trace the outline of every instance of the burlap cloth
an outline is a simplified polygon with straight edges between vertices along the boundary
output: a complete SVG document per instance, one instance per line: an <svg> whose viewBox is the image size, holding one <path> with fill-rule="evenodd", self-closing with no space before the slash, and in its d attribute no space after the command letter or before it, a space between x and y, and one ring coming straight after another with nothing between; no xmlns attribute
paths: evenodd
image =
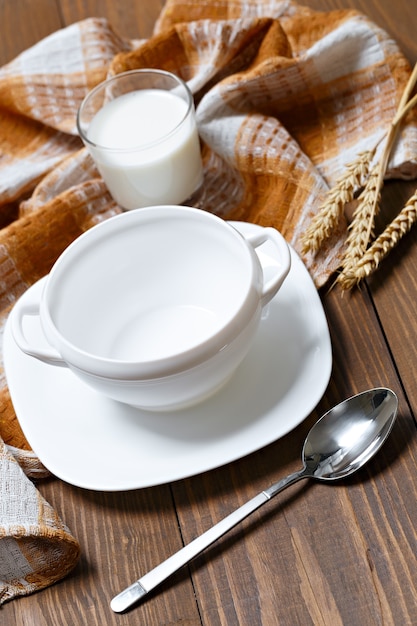
<svg viewBox="0 0 417 626"><path fill-rule="evenodd" d="M46 274L63 249L80 233L121 210L113 202L77 136L75 121L78 105L89 90L109 74L140 67L160 67L182 76L195 96L205 169L205 185L197 205L226 218L276 226L297 250L299 236L344 165L366 148L373 147L389 124L410 71L409 64L389 36L363 16L353 11L315 12L287 0L194 0L169 0L149 41L128 41L118 36L104 19L88 19L57 32L25 52L0 70L0 322L2 329L12 304L30 285ZM0 395L0 602L43 588L67 574L76 565L80 550L77 541L30 481L46 473L21 432L2 373ZM411 121L404 127L387 175L410 177L416 176L417 128ZM318 257L304 259L318 287L322 286L339 265L344 229L344 224Z"/></svg>

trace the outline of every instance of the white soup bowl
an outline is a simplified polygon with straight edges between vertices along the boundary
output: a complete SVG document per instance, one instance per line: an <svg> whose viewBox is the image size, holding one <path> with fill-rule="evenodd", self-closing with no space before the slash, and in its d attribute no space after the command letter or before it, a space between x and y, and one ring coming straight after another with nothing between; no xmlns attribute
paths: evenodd
<svg viewBox="0 0 417 626"><path fill-rule="evenodd" d="M247 354L261 317L262 309L278 291L290 269L290 251L284 239L274 228L265 228L245 239L231 224L205 211L188 207L167 205L148 207L124 213L103 222L81 235L63 252L46 278L40 301L30 302L20 299L12 311L12 330L16 343L26 353L50 364L65 366L96 391L116 400L147 410L171 410L186 406L208 397L227 381ZM51 349L46 350L33 344L25 334L24 321L26 315L39 316L43 332ZM272 276L265 277L257 249L265 242L272 243L277 262Z"/></svg>

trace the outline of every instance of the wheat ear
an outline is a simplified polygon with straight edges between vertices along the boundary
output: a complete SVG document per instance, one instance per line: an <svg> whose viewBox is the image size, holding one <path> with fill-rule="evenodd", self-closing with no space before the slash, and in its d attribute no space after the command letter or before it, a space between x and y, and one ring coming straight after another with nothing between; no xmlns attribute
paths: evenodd
<svg viewBox="0 0 417 626"><path fill-rule="evenodd" d="M328 238L336 226L340 219L345 206L354 199L355 192L362 186L368 174L371 161L375 153L376 148L359 153L355 160L347 165L345 171L332 188L327 192L325 200L318 212L313 218L301 239L302 251L305 255L308 251L317 252L321 246L324 240Z"/></svg>
<svg viewBox="0 0 417 626"><path fill-rule="evenodd" d="M372 213L375 213L375 207L379 207L380 191L378 187L380 183L379 170L378 164L372 170L364 188L358 200L358 205L353 215L346 241L346 250L342 265L342 270L336 281L345 289L351 288L352 274L359 261L363 257L368 245L368 226L370 222Z"/></svg>
<svg viewBox="0 0 417 626"><path fill-rule="evenodd" d="M350 277L354 284L367 277L378 268L379 264L398 243L404 235L410 231L412 227L417 221L417 189L396 217L385 229L372 244L367 250L357 265L354 272Z"/></svg>

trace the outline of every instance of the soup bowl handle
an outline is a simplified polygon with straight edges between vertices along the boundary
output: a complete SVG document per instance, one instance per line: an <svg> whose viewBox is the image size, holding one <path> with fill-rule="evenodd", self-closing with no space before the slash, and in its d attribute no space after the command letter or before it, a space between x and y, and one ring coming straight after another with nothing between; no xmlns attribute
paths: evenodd
<svg viewBox="0 0 417 626"><path fill-rule="evenodd" d="M264 227L256 233L245 238L246 240L255 250L263 244L269 242L272 244L276 252L278 252L279 265L274 266L274 272L273 276L264 282L261 298L262 306L265 306L276 294L282 285L290 270L291 264L291 257L289 247L283 236L274 228L270 227ZM262 268L263 266L262 256L257 254Z"/></svg>
<svg viewBox="0 0 417 626"><path fill-rule="evenodd" d="M67 363L62 358L52 347L47 348L37 345L28 338L24 322L26 317L38 317L38 324L43 336L44 335L40 321L40 295L43 290L29 288L27 292L18 300L11 312L11 329L14 340L19 348L26 354L48 364L59 366L67 367ZM46 281L47 277L42 280ZM40 338L39 344L42 342ZM47 341L45 336L45 343Z"/></svg>

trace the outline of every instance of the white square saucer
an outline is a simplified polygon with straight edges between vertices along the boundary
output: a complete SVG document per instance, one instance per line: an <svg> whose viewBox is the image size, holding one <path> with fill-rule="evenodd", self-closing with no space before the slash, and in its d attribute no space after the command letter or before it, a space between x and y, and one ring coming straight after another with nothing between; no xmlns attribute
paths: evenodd
<svg viewBox="0 0 417 626"><path fill-rule="evenodd" d="M107 399L87 387L67 369L48 365L24 354L16 345L7 321L4 338L4 362L7 381L16 413L29 444L47 468L59 478L74 485L92 490L113 491L141 488L169 482L206 471L240 458L284 436L307 417L322 397L330 377L332 365L331 343L326 319L318 293L306 268L295 252L291 249L292 266L286 281L267 309L250 352L231 380L216 394L201 404L183 411L162 413L147 412ZM247 233L261 227L235 221L236 228ZM26 292L42 288L42 279ZM35 327L31 332L40 333Z"/></svg>

